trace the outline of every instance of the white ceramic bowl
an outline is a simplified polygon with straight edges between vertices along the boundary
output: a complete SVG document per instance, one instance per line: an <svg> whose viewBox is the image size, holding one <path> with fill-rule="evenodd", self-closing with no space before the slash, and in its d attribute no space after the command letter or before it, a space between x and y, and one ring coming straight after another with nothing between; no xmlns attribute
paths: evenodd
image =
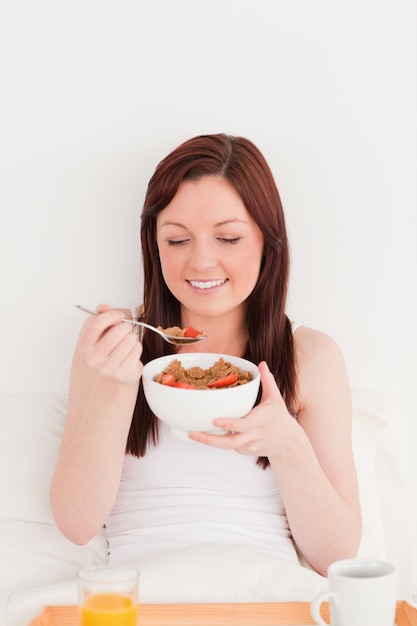
<svg viewBox="0 0 417 626"><path fill-rule="evenodd" d="M227 432L213 425L213 419L221 417L240 418L246 415L254 406L260 385L260 376L258 368L255 364L242 358L226 355L210 353L182 353L177 355L166 355L153 360L144 365L142 376L143 386L145 397L153 413L162 421L168 424L173 434L178 437L189 441L188 436L189 431L202 431L219 434ZM197 365L205 369L212 365L221 358L252 374L253 379L247 383L234 387L219 389L206 390L194 389L190 390L163 385L154 380L174 359L178 359L186 370Z"/></svg>

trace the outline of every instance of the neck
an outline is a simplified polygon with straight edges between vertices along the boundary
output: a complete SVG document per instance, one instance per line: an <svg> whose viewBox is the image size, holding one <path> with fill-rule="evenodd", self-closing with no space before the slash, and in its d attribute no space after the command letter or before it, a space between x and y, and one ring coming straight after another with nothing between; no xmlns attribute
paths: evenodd
<svg viewBox="0 0 417 626"><path fill-rule="evenodd" d="M221 354L228 354L232 356L242 356L245 352L248 340L248 331L244 320L229 319L223 317L216 320L212 318L201 319L198 324L191 322L194 327L199 328L207 335L207 339L198 343L187 346L181 346L178 352L209 352Z"/></svg>

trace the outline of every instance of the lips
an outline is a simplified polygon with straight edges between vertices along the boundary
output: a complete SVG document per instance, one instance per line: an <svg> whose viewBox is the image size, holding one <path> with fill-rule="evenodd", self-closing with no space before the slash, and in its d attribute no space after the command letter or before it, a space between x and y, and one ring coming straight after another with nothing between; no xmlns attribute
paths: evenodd
<svg viewBox="0 0 417 626"><path fill-rule="evenodd" d="M204 290L205 289L212 289L212 288L220 286L227 282L228 279L218 279L220 280L199 281L193 280L189 280L190 285L198 289Z"/></svg>

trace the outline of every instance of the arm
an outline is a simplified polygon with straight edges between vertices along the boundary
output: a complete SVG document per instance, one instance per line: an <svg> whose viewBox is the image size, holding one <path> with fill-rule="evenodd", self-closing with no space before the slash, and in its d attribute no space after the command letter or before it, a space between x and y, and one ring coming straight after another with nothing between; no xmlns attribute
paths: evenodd
<svg viewBox="0 0 417 626"><path fill-rule="evenodd" d="M270 459L280 485L293 538L307 562L319 572L326 575L328 566L332 561L356 556L361 536L361 520L358 488L351 439L352 415L350 391L345 365L339 348L327 335L300 327L296 344L299 382L299 400L297 446L291 450L292 454L284 456L279 454Z"/></svg>
<svg viewBox="0 0 417 626"><path fill-rule="evenodd" d="M204 443L235 450L241 453L268 457L280 488L293 538L304 558L316 570L326 576L329 563L336 560L355 556L359 545L361 530L359 498L351 441L351 408L350 391L345 366L339 348L331 339L322 333L301 327L295 335L299 386L298 420L290 416L271 373L264 362L260 364L263 393L261 403L239 422L225 419L216 420L216 425L238 433L222 437L195 433L191 437Z"/></svg>
<svg viewBox="0 0 417 626"><path fill-rule="evenodd" d="M100 315L89 317L82 328L73 359L71 374L67 417L56 468L52 479L50 496L52 509L58 526L63 534L76 543L83 544L90 540L104 523L111 509L117 493L125 451L126 443L135 404L142 367L140 360L142 347L130 324L120 323L126 312L111 309L107 306L102 306Z"/></svg>

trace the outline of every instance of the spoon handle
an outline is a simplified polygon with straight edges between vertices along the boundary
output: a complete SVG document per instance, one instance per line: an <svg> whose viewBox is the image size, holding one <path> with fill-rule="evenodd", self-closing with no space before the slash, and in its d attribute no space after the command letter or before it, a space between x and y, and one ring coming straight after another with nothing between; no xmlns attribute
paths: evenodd
<svg viewBox="0 0 417 626"><path fill-rule="evenodd" d="M89 314L97 316L98 314L97 312L78 304L77 304L73 306ZM144 326L147 324L133 320L130 320L126 318L125 318L121 321L129 323L133 325Z"/></svg>

